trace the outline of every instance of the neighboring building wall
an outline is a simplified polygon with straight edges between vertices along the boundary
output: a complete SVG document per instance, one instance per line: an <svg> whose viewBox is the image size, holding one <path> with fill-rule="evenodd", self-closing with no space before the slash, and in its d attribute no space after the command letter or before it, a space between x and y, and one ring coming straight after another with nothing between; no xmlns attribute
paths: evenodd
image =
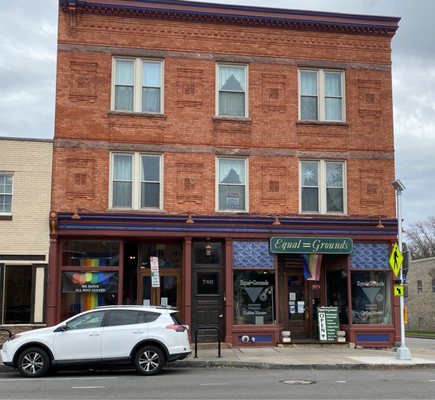
<svg viewBox="0 0 435 400"><path fill-rule="evenodd" d="M49 229L48 218L50 209L52 157L53 140L8 138L2 137L0 141L0 174L12 176L12 204L10 210L1 209L0 216L0 325L25 325L40 324L45 322L45 309L46 281L49 247Z"/></svg>
<svg viewBox="0 0 435 400"><path fill-rule="evenodd" d="M431 331L435 331L435 257L412 261L408 274L408 287L407 310L408 328L414 330Z"/></svg>

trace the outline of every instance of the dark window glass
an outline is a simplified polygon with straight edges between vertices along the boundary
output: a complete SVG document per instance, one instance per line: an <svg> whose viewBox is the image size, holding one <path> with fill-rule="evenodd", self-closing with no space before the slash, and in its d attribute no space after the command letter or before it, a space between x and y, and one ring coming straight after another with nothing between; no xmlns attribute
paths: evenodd
<svg viewBox="0 0 435 400"><path fill-rule="evenodd" d="M114 310L110 312L107 325L108 326L129 325L138 323L138 313L140 312L133 310Z"/></svg>
<svg viewBox="0 0 435 400"><path fill-rule="evenodd" d="M4 324L16 324L31 323L31 317L32 266L7 266L5 269L4 292Z"/></svg>
<svg viewBox="0 0 435 400"><path fill-rule="evenodd" d="M153 312L144 311L140 311L138 317L138 323L147 323L154 322L161 314Z"/></svg>
<svg viewBox="0 0 435 400"><path fill-rule="evenodd" d="M216 272L197 272L197 294L218 294L218 290L219 286L218 284L219 274Z"/></svg>

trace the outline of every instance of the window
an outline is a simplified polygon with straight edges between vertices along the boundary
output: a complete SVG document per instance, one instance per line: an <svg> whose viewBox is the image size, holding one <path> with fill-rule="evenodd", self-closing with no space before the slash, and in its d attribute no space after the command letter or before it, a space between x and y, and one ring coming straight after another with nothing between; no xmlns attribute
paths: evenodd
<svg viewBox="0 0 435 400"><path fill-rule="evenodd" d="M432 293L435 293L435 279L432 279Z"/></svg>
<svg viewBox="0 0 435 400"><path fill-rule="evenodd" d="M92 312L78 317L68 322L67 326L69 330L88 329L92 329L101 327L105 312L103 311L95 311L97 312Z"/></svg>
<svg viewBox="0 0 435 400"><path fill-rule="evenodd" d="M422 280L417 280L417 293L419 294L423 293L423 289Z"/></svg>
<svg viewBox="0 0 435 400"><path fill-rule="evenodd" d="M162 76L163 62L160 60L147 60L136 58L114 58L114 81L112 109L118 111L127 111L149 113L162 113L163 105L163 97L162 93L163 81Z"/></svg>
<svg viewBox="0 0 435 400"><path fill-rule="evenodd" d="M122 153L113 153L112 158L111 199L111 208L142 209L162 209L162 156L136 153L132 154Z"/></svg>
<svg viewBox="0 0 435 400"><path fill-rule="evenodd" d="M377 271L372 271L351 272L352 308L352 324L392 324L392 319L390 280L389 272Z"/></svg>
<svg viewBox="0 0 435 400"><path fill-rule="evenodd" d="M299 116L300 120L309 121L336 121L341 122L345 120L344 115L344 73L341 71L317 70L303 69L299 71L299 91L300 95L299 104Z"/></svg>
<svg viewBox="0 0 435 400"><path fill-rule="evenodd" d="M220 116L232 116L245 117L248 115L247 108L247 67L238 65L218 65L218 75L217 79L218 85L218 109L217 114Z"/></svg>
<svg viewBox="0 0 435 400"><path fill-rule="evenodd" d="M257 324L255 325L272 324L275 322L274 295L274 289L275 276L274 271L254 269L248 270L234 270L233 274L234 296L234 321L236 325L247 324Z"/></svg>
<svg viewBox="0 0 435 400"><path fill-rule="evenodd" d="M300 167L301 175L301 212L327 214L325 213L337 214L341 214L345 213L345 163L338 161L309 160L305 161L301 161Z"/></svg>
<svg viewBox="0 0 435 400"><path fill-rule="evenodd" d="M11 214L12 204L12 175L3 173L0 172L0 214Z"/></svg>
<svg viewBox="0 0 435 400"><path fill-rule="evenodd" d="M217 159L218 167L218 204L217 209L220 211L247 211L248 207L247 202L246 188L247 174L247 159L219 158Z"/></svg>

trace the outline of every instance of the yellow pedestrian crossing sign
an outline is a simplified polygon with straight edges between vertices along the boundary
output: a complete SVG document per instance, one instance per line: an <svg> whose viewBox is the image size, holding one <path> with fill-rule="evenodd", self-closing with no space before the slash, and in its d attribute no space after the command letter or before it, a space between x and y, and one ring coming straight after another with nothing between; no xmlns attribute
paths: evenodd
<svg viewBox="0 0 435 400"><path fill-rule="evenodd" d="M397 244L398 243L395 243L392 250L389 260L389 263L394 274L397 277L400 271L401 266L403 262L403 256Z"/></svg>
<svg viewBox="0 0 435 400"><path fill-rule="evenodd" d="M404 286L402 285L394 285L394 296L396 296L400 297L404 296Z"/></svg>

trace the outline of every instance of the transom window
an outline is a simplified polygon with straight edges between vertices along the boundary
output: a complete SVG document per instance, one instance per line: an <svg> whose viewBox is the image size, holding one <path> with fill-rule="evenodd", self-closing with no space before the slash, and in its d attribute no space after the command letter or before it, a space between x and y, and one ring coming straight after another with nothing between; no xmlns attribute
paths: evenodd
<svg viewBox="0 0 435 400"><path fill-rule="evenodd" d="M11 174L0 173L0 214L11 214L12 206L12 186L13 178Z"/></svg>
<svg viewBox="0 0 435 400"><path fill-rule="evenodd" d="M247 179L247 159L225 158L217 158L218 182L217 181L218 190L217 209L220 211L248 211L247 196L247 189L246 185Z"/></svg>
<svg viewBox="0 0 435 400"><path fill-rule="evenodd" d="M149 113L163 113L163 95L162 91L163 85L163 61L159 60L148 60L137 58L114 58L114 81L112 109L118 111L127 111Z"/></svg>
<svg viewBox="0 0 435 400"><path fill-rule="evenodd" d="M222 64L217 66L218 98L218 107L217 114L220 116L232 116L245 117L248 115L247 108L247 66L241 65L224 65Z"/></svg>
<svg viewBox="0 0 435 400"><path fill-rule="evenodd" d="M335 121L342 122L345 120L344 111L344 75L343 71L301 69L299 72L299 91L300 95L299 104L299 119L306 121Z"/></svg>
<svg viewBox="0 0 435 400"><path fill-rule="evenodd" d="M341 161L307 160L300 162L301 212L314 213L320 213L324 214L329 213L342 214L346 212L345 207L346 200L345 185L345 163Z"/></svg>
<svg viewBox="0 0 435 400"><path fill-rule="evenodd" d="M153 154L127 153L113 153L111 163L111 208L152 209L162 209L162 156Z"/></svg>

